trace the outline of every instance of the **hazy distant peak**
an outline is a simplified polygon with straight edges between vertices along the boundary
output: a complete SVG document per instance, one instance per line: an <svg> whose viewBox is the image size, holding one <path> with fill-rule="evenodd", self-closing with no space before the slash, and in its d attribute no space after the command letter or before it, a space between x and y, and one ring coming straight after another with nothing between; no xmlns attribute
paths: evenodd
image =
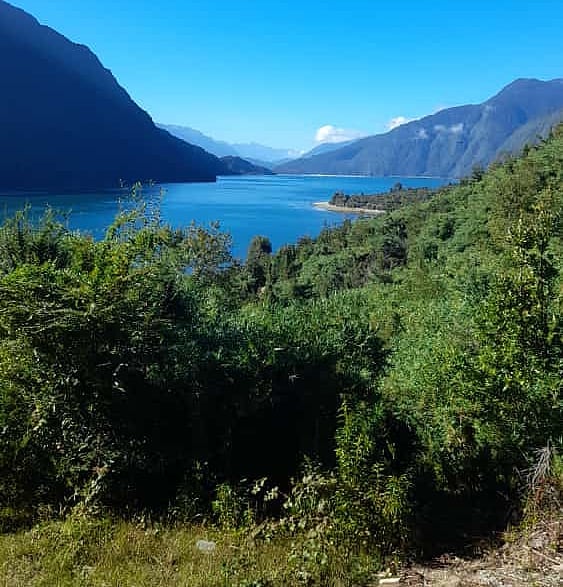
<svg viewBox="0 0 563 587"><path fill-rule="evenodd" d="M232 144L233 148L237 151L238 155L244 158L258 160L270 163L293 158L299 155L299 153L293 149L277 148L271 147L254 142L249 143L236 143Z"/></svg>
<svg viewBox="0 0 563 587"><path fill-rule="evenodd" d="M237 156L238 152L227 142L216 140L198 130L186 126L157 123L157 126L169 132L176 137L202 148L218 157L233 156Z"/></svg>
<svg viewBox="0 0 563 587"><path fill-rule="evenodd" d="M199 146L219 157L233 156L238 157L255 162L259 165L275 163L292 159L300 155L297 151L289 149L282 149L270 147L256 142L242 143L234 143L232 144L222 140L218 140L199 131L191 127L158 123L159 126L177 137Z"/></svg>

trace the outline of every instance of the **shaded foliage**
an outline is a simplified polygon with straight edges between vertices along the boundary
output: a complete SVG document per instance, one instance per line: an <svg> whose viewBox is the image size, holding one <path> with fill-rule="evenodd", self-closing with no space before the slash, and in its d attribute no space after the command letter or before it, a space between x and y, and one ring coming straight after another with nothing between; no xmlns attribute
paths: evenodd
<svg viewBox="0 0 563 587"><path fill-rule="evenodd" d="M334 554L335 544L352 556L399 553L411 546L432 552L501 526L522 506L526 471L542 447L560 451L563 434L562 369L563 362L562 289L563 134L561 128L545 143L435 195L372 219L359 219L273 252L265 236L253 239L245 265L230 260L230 239L215 226L174 230L161 222L157 207L125 207L102 241L71 233L49 212L38 225L24 211L3 223L0 237L0 496L13 518L44 505L95 504L131 511L169 507L183 519L211 508L231 526L275 510L300 536L293 556L301 572L322 582L321 562ZM287 497L284 505L258 507L242 480L267 478ZM315 463L298 478L303 462Z"/></svg>

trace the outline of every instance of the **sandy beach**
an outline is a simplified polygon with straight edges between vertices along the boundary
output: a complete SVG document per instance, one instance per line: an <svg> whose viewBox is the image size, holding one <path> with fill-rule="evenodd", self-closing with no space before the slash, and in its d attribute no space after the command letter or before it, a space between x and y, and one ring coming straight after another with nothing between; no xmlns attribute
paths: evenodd
<svg viewBox="0 0 563 587"><path fill-rule="evenodd" d="M385 213L385 211L376 209L357 208L340 206L333 205L327 202L316 202L312 205L317 208L329 211L352 214L379 215Z"/></svg>

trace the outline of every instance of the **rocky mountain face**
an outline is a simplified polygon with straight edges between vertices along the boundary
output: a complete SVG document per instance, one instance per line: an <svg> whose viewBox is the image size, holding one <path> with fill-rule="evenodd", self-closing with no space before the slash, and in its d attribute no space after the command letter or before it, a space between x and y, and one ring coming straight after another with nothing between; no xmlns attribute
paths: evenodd
<svg viewBox="0 0 563 587"><path fill-rule="evenodd" d="M499 93L482 104L461 106L447 109L396 128L390 132L361 139L338 149L295 160L275 168L276 172L301 174L305 173L422 176L461 177L470 173L475 166L486 166L504 154L518 152L526 143L537 142L538 136L544 136L552 126L563 119L563 79L544 81L532 79L519 79L507 86Z"/></svg>
<svg viewBox="0 0 563 587"><path fill-rule="evenodd" d="M12 190L83 190L118 186L123 181L153 180L160 182L212 181L226 169L218 158L157 128L148 114L140 108L87 47L72 42L52 29L41 25L29 14L0 0L0 77L2 84L0 95L0 188Z"/></svg>

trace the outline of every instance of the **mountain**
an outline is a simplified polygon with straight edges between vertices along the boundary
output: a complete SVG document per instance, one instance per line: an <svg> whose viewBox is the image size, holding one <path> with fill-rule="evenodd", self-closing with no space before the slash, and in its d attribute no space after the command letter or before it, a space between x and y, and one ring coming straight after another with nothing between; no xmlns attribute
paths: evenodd
<svg viewBox="0 0 563 587"><path fill-rule="evenodd" d="M298 154L296 151L289 149L274 148L257 143L251 142L253 143L236 143L232 145L239 156L249 160L258 161L269 163L274 163L294 159Z"/></svg>
<svg viewBox="0 0 563 587"><path fill-rule="evenodd" d="M227 142L216 140L195 129L188 127L176 125L169 125L157 123L158 127L167 131L174 136L194 145L201 147L206 151L218 157L233 156L238 156L237 150Z"/></svg>
<svg viewBox="0 0 563 587"><path fill-rule="evenodd" d="M552 125L563 119L563 79L544 81L533 79L519 79L507 86L499 93L482 104L461 106L446 109L434 114L398 127L387 133L361 139L338 149L296 160L275 168L275 172L301 174L305 173L422 176L460 177L469 174L474 166L486 166L503 154L520 150L528 142L537 142L537 135L544 136Z"/></svg>
<svg viewBox="0 0 563 587"><path fill-rule="evenodd" d="M219 157L233 156L243 158L258 166L270 167L274 164L281 164L292 160L298 155L297 151L289 149L284 149L274 148L257 143L237 143L231 144L227 142L215 139L197 130L190 127L176 125L172 125L157 123L159 127L169 132L176 137L203 148L207 151Z"/></svg>
<svg viewBox="0 0 563 587"><path fill-rule="evenodd" d="M513 133L508 138L499 150L499 154L508 153L515 153L521 150L524 144L534 144L546 137L553 128L563 120L563 108L550 114L534 119L520 127Z"/></svg>
<svg viewBox="0 0 563 587"><path fill-rule="evenodd" d="M186 143L156 127L148 114L138 107L113 76L87 47L72 42L52 29L41 25L29 14L0 0L0 77L2 84L0 95L0 187L4 189L25 190L82 190L118 186L121 179L130 182L150 179L160 182L212 181L225 170L219 159L200 148Z"/></svg>
<svg viewBox="0 0 563 587"><path fill-rule="evenodd" d="M225 156L220 159L231 175L274 175L270 168L256 165L249 161L236 156Z"/></svg>
<svg viewBox="0 0 563 587"><path fill-rule="evenodd" d="M309 151L299 157L302 159L308 158L317 155L334 151L335 150L340 149L353 143L358 139L336 143L322 143L318 145Z"/></svg>

